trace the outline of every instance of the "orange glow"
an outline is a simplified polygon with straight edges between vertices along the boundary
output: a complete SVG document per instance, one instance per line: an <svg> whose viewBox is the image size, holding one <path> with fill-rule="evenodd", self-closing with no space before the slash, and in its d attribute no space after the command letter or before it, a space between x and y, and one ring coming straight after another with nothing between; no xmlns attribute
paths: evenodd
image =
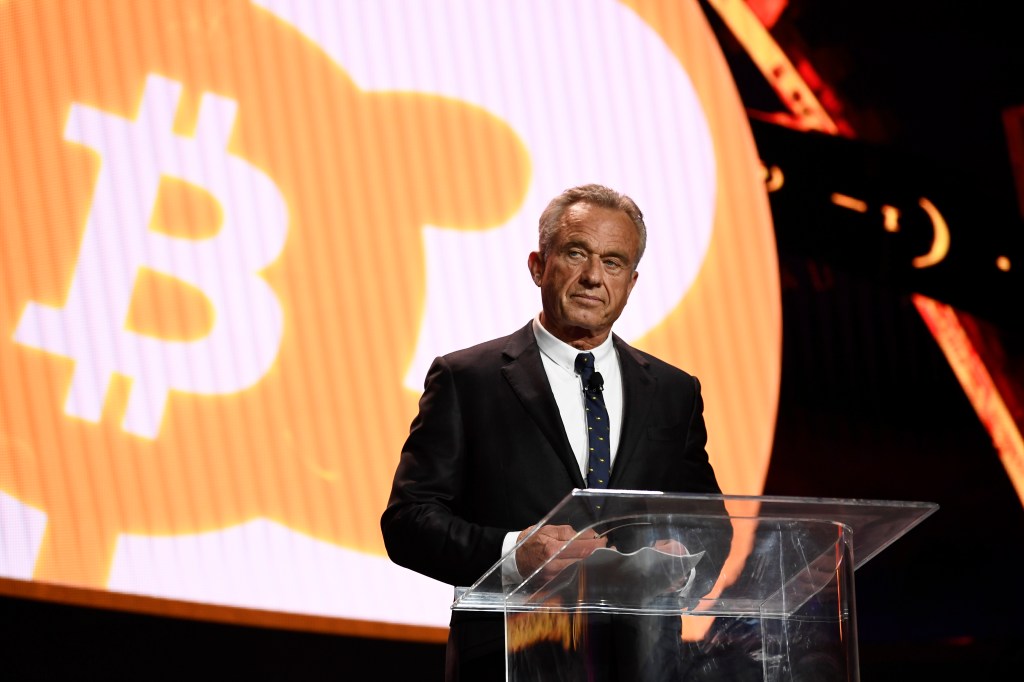
<svg viewBox="0 0 1024 682"><path fill-rule="evenodd" d="M960 323L954 310L949 306L920 295L915 295L912 299L933 335L937 340L979 418L990 434L1003 465L1023 504L1024 500L1024 441L1006 404L1002 398L991 376Z"/></svg>
<svg viewBox="0 0 1024 682"><path fill-rule="evenodd" d="M894 233L899 231L899 223L900 211L895 207L887 205L883 205L882 210L884 222L884 229L888 232L892 232Z"/></svg>
<svg viewBox="0 0 1024 682"><path fill-rule="evenodd" d="M761 24L770 29L775 23L779 17L789 4L789 0L746 0L751 10L757 17Z"/></svg>
<svg viewBox="0 0 1024 682"><path fill-rule="evenodd" d="M934 234L932 244L929 252L912 260L912 265L917 268L929 267L942 261L948 253L950 242L950 236L948 226L943 216L934 205L927 198L921 198L918 203L925 211L931 220Z"/></svg>
<svg viewBox="0 0 1024 682"><path fill-rule="evenodd" d="M800 129L817 130L834 134L839 134L839 128L823 108L811 88L744 0L710 0L710 4L719 15L793 114L792 124Z"/></svg>
<svg viewBox="0 0 1024 682"><path fill-rule="evenodd" d="M574 611L555 611L539 610L526 613L511 614L507 616L507 647L510 652L519 652L543 642L552 642L560 644L565 651L576 649L579 643L578 621L583 616Z"/></svg>
<svg viewBox="0 0 1024 682"><path fill-rule="evenodd" d="M833 203L844 208L847 208L862 213L867 213L867 205L864 201L838 193L833 193L831 197Z"/></svg>

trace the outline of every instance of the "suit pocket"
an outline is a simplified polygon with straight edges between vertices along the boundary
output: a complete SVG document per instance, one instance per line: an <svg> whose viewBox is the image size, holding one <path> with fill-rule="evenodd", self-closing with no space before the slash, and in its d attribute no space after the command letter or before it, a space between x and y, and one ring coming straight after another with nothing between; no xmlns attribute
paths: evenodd
<svg viewBox="0 0 1024 682"><path fill-rule="evenodd" d="M652 426L647 429L647 438L654 441L677 441L681 444L685 444L685 439L687 435L687 424L678 424L671 426Z"/></svg>

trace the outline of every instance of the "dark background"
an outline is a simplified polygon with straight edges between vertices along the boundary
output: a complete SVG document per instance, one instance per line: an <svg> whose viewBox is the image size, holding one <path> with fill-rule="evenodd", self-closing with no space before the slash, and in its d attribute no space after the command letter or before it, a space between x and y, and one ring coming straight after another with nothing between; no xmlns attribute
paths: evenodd
<svg viewBox="0 0 1024 682"><path fill-rule="evenodd" d="M749 109L761 158L786 170L787 185L770 197L777 231L782 287L783 349L779 412L766 494L938 502L941 509L857 572L858 629L863 680L950 679L970 675L987 680L1008 677L1024 646L1024 627L1016 616L1024 610L1024 510L987 433L910 298L916 291L954 306L1020 428L1024 423L1024 286L1024 225L1003 113L1024 104L1024 44L1012 4L799 0L750 4L767 17L773 36L803 73L820 78L820 98L841 126L841 137L791 131L772 114L786 113L771 88L708 9ZM222 624L4 597L0 601L5 679L24 679L442 679L444 646ZM909 259L928 250L929 226L909 211L900 234L888 234L876 219L837 209L828 199L833 190L902 208L927 195L949 220L951 249L944 262L926 270L912 268ZM999 255L1011 260L1009 273L993 267ZM356 661L375 673L354 673Z"/></svg>
<svg viewBox="0 0 1024 682"><path fill-rule="evenodd" d="M951 304L1021 431L1024 423L1024 175L1015 176L1013 165L1024 163L1024 147L1009 132L1024 133L1024 46L1012 4L889 2L836 2L796 0L786 3L749 3L755 7L786 6L778 16L763 10L775 38L840 125L840 137L793 131L777 123L788 110L710 12L749 111L762 160L786 171L787 185L770 195L778 242L783 306L783 358L779 413L766 494L930 501L940 509L857 572L858 629L863 680L1016 678L1022 646L1024 508L1000 461L998 451L913 302L916 293ZM936 266L915 269L910 261L930 248L933 230L916 205L926 196L949 222L949 254ZM830 202L832 191L865 200L870 213L859 215ZM900 233L885 232L879 210L884 203L902 211ZM1010 261L1008 272L994 266L999 255Z"/></svg>

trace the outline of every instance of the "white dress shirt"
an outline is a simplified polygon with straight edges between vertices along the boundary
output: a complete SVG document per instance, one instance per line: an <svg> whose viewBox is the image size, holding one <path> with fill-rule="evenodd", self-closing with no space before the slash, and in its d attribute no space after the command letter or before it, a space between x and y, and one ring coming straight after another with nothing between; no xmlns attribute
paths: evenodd
<svg viewBox="0 0 1024 682"><path fill-rule="evenodd" d="M565 431L584 479L588 468L588 436L582 380L575 370L576 358L581 351L556 338L541 325L538 315L532 324L540 351L543 365L557 404ZM610 420L610 438L611 464L614 468L618 439L621 431L623 398L621 376L617 354L610 335L602 344L590 350L595 356L595 369L603 378L603 396Z"/></svg>
<svg viewBox="0 0 1024 682"><path fill-rule="evenodd" d="M561 420L584 481L588 467L588 452L587 431L582 380L575 370L575 359L581 351L558 339L544 328L538 315L533 322L533 329L541 355L542 363L559 410ZM601 374L603 381L603 394L610 421L610 436L611 466L613 471L622 421L623 397L621 374L617 353L610 334L604 342L589 351L595 356L595 370ZM506 581L516 582L521 579L513 557L503 565L503 575ZM507 533L503 543L502 555L507 554L516 543L520 531Z"/></svg>

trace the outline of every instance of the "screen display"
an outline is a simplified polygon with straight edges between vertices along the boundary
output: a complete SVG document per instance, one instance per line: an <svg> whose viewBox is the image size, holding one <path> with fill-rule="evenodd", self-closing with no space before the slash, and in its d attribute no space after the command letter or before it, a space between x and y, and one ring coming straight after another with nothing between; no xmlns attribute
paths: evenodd
<svg viewBox="0 0 1024 682"><path fill-rule="evenodd" d="M703 385L711 460L725 492L760 495L767 474L779 392L781 333L778 263L763 173L743 108L722 54L697 2L513 1L360 2L263 0L157 0L7 3L0 6L0 507L0 578L224 606L388 624L444 627L453 589L398 567L386 558L378 525L431 359L516 330L538 313L541 301L527 269L527 255L537 248L537 220L547 201L568 187L598 181L630 195L643 210L650 236L636 287L615 331L625 340L698 376Z"/></svg>

